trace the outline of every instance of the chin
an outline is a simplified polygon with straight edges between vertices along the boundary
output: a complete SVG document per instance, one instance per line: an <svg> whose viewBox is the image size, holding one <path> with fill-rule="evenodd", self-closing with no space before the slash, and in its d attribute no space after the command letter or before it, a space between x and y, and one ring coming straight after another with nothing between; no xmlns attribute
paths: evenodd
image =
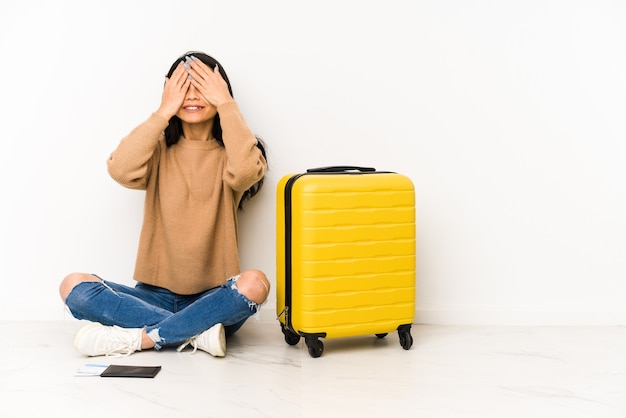
<svg viewBox="0 0 626 418"><path fill-rule="evenodd" d="M205 123L210 121L214 119L215 115L216 114L206 115L194 115L182 114L184 115L179 115L179 118L184 122L190 124L194 124Z"/></svg>

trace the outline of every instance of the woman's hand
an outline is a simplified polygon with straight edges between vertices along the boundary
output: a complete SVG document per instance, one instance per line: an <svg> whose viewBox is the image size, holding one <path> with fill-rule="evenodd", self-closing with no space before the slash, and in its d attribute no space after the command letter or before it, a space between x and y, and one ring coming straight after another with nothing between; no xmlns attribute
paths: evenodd
<svg viewBox="0 0 626 418"><path fill-rule="evenodd" d="M234 100L229 92L227 84L219 72L218 66L213 70L204 63L198 59L193 59L188 62L189 66L188 73L191 77L191 84L200 92L207 102L218 108L221 104Z"/></svg>
<svg viewBox="0 0 626 418"><path fill-rule="evenodd" d="M162 99L160 107L155 113L156 113L168 120L176 114L182 105L183 103L191 82L188 77L188 74L182 62L177 67L169 78L166 78L165 85L162 95Z"/></svg>

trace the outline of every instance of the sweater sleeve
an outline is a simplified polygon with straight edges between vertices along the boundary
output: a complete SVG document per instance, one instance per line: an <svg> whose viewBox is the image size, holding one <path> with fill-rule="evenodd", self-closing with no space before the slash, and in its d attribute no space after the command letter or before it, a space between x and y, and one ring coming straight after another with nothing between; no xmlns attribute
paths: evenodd
<svg viewBox="0 0 626 418"><path fill-rule="evenodd" d="M113 179L124 186L133 189L145 189L149 178L154 154L158 149L158 144L164 130L168 126L168 121L156 114L152 114L148 119L134 129L123 139L115 150L111 154L107 162L108 172Z"/></svg>
<svg viewBox="0 0 626 418"><path fill-rule="evenodd" d="M225 166L224 181L237 191L242 192L248 189L261 179L264 175L267 168L267 163L260 150L257 146L257 139L247 125L242 115L236 102L232 101L221 105L218 109L222 129L223 139L227 157L227 162Z"/></svg>

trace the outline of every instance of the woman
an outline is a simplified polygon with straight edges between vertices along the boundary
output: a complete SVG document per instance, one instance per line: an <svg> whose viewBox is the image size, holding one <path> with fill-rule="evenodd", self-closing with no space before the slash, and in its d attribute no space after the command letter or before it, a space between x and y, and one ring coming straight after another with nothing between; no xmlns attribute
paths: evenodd
<svg viewBox="0 0 626 418"><path fill-rule="evenodd" d="M260 270L240 271L237 247L237 212L243 201L255 195L262 185L267 166L263 144L249 129L234 99L226 73L216 60L204 53L194 52L178 58L168 72L159 108L122 140L107 162L110 176L126 188L145 190L144 216L134 274L135 287L109 282L89 273L71 273L60 284L60 296L75 318L92 321L77 333L74 344L78 351L89 356L129 354L151 348L159 349L166 345L179 345L179 352L189 344L219 358L225 355L226 337L241 327L248 317L257 312L269 293L270 282Z"/></svg>

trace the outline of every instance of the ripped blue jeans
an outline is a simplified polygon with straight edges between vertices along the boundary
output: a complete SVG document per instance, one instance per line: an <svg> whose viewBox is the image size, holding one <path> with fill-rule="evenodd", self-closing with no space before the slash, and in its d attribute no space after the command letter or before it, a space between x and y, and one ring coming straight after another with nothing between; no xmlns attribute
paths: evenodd
<svg viewBox="0 0 626 418"><path fill-rule="evenodd" d="M160 287L139 283L132 287L107 281L85 282L76 285L67 297L65 303L75 318L98 322L104 325L115 325L125 328L144 328L154 342L157 350L167 345L181 343L220 323L224 324L226 336L231 335L241 327L248 318L259 311L260 305L250 300L237 289L238 275L229 278L225 284L198 294L190 295L180 295Z"/></svg>

